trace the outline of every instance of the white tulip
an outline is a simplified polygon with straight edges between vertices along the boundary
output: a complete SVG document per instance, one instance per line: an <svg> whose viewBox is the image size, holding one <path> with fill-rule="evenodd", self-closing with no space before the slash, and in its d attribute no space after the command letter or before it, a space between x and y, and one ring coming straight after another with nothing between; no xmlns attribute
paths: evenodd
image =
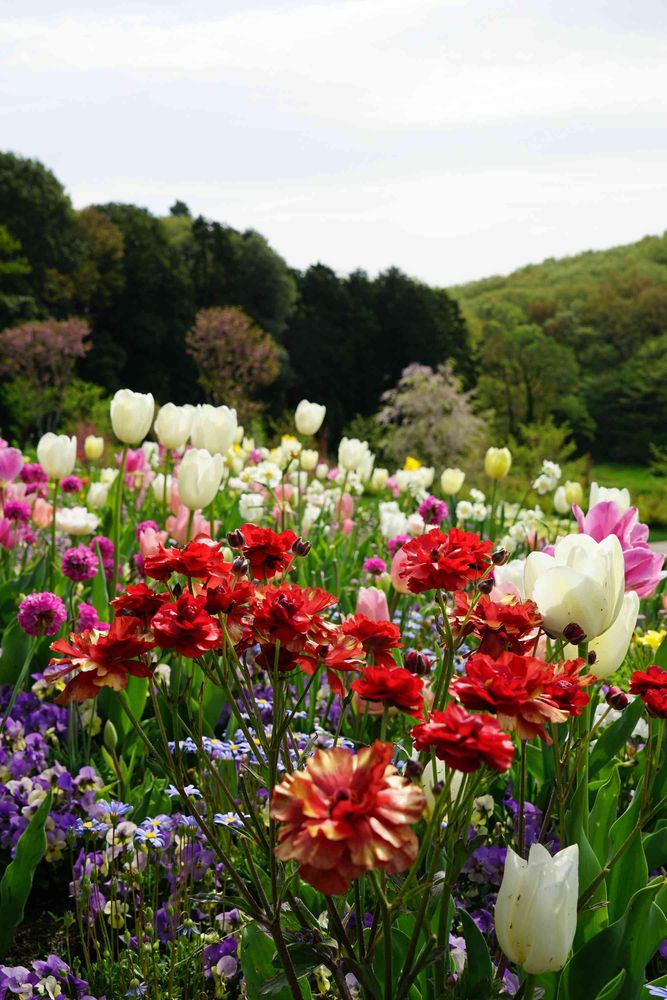
<svg viewBox="0 0 667 1000"><path fill-rule="evenodd" d="M574 844L557 853L553 858L541 844L533 844L527 861L518 856L512 849L508 849L503 878L496 902L495 913L496 934L501 948L509 960L521 966L531 975L561 970L566 963L575 936L577 921L578 877L578 845Z"/></svg>
<svg viewBox="0 0 667 1000"><path fill-rule="evenodd" d="M49 432L42 436L37 447L37 455L38 461L50 479L59 480L72 474L76 462L77 442L75 436L59 435Z"/></svg>
<svg viewBox="0 0 667 1000"><path fill-rule="evenodd" d="M368 443L355 438L351 438L343 437L339 445L338 456L338 464L341 469L346 472L357 471L361 467L367 464L370 453Z"/></svg>
<svg viewBox="0 0 667 1000"><path fill-rule="evenodd" d="M568 502L566 494L565 486L561 485L555 490L553 501L555 510L558 514L566 515L571 511L571 506Z"/></svg>
<svg viewBox="0 0 667 1000"><path fill-rule="evenodd" d="M318 463L318 451L307 449L302 449L300 456L300 462L301 468L307 472L313 471L316 467Z"/></svg>
<svg viewBox="0 0 667 1000"><path fill-rule="evenodd" d="M486 474L491 478L499 480L507 476L510 470L512 462L512 458L511 453L507 447L498 448L494 447L489 447L486 453L484 465Z"/></svg>
<svg viewBox="0 0 667 1000"><path fill-rule="evenodd" d="M154 424L154 430L158 440L162 446L170 450L180 449L184 446L190 435L193 419L193 407L182 407L169 402L160 408L159 412Z"/></svg>
<svg viewBox="0 0 667 1000"><path fill-rule="evenodd" d="M521 559L509 560L505 565L498 566L494 566L493 570L494 584L499 587L504 586L509 586L515 589L518 597L520 601L525 601L526 597L524 589L524 571L525 561ZM507 549L508 541L515 544L513 539L503 539L502 547Z"/></svg>
<svg viewBox="0 0 667 1000"><path fill-rule="evenodd" d="M310 436L316 434L322 426L326 411L326 406L310 402L304 399L300 401L296 409L294 417L295 425L299 434L306 436Z"/></svg>
<svg viewBox="0 0 667 1000"><path fill-rule="evenodd" d="M108 496L109 489L107 485L101 482L94 482L90 484L87 496L88 505L93 509L99 509L105 506Z"/></svg>
<svg viewBox="0 0 667 1000"><path fill-rule="evenodd" d="M100 470L100 481L109 487L112 484L118 475L119 468L106 467Z"/></svg>
<svg viewBox="0 0 667 1000"><path fill-rule="evenodd" d="M77 536L82 535L91 534L95 531L99 524L99 517L91 513L83 506L59 508L56 512L56 526L58 530L68 534Z"/></svg>
<svg viewBox="0 0 667 1000"><path fill-rule="evenodd" d="M100 458L104 450L104 438L92 435L88 435L85 439L84 444L84 452L88 460L96 460Z"/></svg>
<svg viewBox="0 0 667 1000"><path fill-rule="evenodd" d="M135 392L129 389L121 389L116 392L111 402L110 409L111 422L114 433L121 442L128 445L135 445L143 441L150 429L153 419L155 405L153 395Z"/></svg>
<svg viewBox="0 0 667 1000"><path fill-rule="evenodd" d="M524 589L526 597L535 601L543 618L546 631L553 636L566 639L565 630L571 625L578 625L589 642L608 630L617 618L623 602L625 581L623 554L619 539L613 534L598 542L585 534L572 534L556 543L553 557L544 552L533 552L528 555L524 569Z"/></svg>
<svg viewBox="0 0 667 1000"><path fill-rule="evenodd" d="M465 480L465 474L460 468L446 468L441 475L441 487L443 492L447 495L454 495L458 493L462 487Z"/></svg>
<svg viewBox="0 0 667 1000"><path fill-rule="evenodd" d="M589 652L595 652L595 661L590 667L590 672L597 678L601 680L607 678L621 666L627 654L634 631L639 613L640 599L635 591L629 591L624 596L622 607L616 619L608 630L589 643ZM563 658L573 658L577 656L577 649L568 643L563 650Z"/></svg>
<svg viewBox="0 0 667 1000"><path fill-rule="evenodd" d="M163 473L160 473L155 476L151 482L151 489L155 498L159 503L163 502L165 495L165 478ZM166 494L167 502L170 502L172 487L172 476L168 474L166 485Z"/></svg>
<svg viewBox="0 0 667 1000"><path fill-rule="evenodd" d="M388 469L384 468L376 467L373 471L370 481L370 485L373 490L378 492L381 491L385 488L389 475Z"/></svg>
<svg viewBox="0 0 667 1000"><path fill-rule="evenodd" d="M589 509L598 503L604 501L613 501L619 508L622 514L628 511L631 505L631 500L629 492L627 488L622 489L599 486L596 482L592 482L590 487L589 504Z"/></svg>
<svg viewBox="0 0 667 1000"><path fill-rule="evenodd" d="M207 450L193 448L186 452L180 464L178 472L178 486L181 503L190 510L202 509L208 506L216 495L220 486L223 470L223 462L221 454L211 455Z"/></svg>
<svg viewBox="0 0 667 1000"><path fill-rule="evenodd" d="M237 415L235 410L226 406L217 407L207 404L197 406L192 419L191 435L191 441L195 449L205 449L211 454L226 455L234 443L238 430Z"/></svg>
<svg viewBox="0 0 667 1000"><path fill-rule="evenodd" d="M256 518L260 518L264 512L265 505L265 501L262 495L258 493L243 493L239 498L239 511L241 518L245 521L252 521Z"/></svg>
<svg viewBox="0 0 667 1000"><path fill-rule="evenodd" d="M319 463L316 468L316 475L318 479L322 480L326 478L328 474L329 470L329 466L325 463Z"/></svg>

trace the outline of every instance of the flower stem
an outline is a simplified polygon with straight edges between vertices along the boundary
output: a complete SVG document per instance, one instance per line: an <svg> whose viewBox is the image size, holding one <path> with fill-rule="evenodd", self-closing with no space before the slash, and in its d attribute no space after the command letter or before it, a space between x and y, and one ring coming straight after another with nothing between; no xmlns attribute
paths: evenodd
<svg viewBox="0 0 667 1000"><path fill-rule="evenodd" d="M55 568L56 548L56 516L57 502L59 487L59 480L55 479L53 486L53 491L51 531L50 556L49 563L49 589L53 590Z"/></svg>
<svg viewBox="0 0 667 1000"><path fill-rule="evenodd" d="M111 591L111 596L113 600L117 595L118 574L120 555L120 528L125 469L129 445L123 445L115 498L114 521L113 527L114 557Z"/></svg>

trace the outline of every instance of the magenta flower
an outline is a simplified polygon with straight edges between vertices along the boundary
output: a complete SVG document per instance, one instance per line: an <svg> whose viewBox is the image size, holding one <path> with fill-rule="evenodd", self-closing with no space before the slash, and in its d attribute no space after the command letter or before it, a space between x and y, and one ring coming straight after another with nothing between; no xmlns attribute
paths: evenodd
<svg viewBox="0 0 667 1000"><path fill-rule="evenodd" d="M381 557L370 557L364 561L363 568L365 572L373 576L379 576L387 571L387 563Z"/></svg>
<svg viewBox="0 0 667 1000"><path fill-rule="evenodd" d="M18 522L24 524L29 523L31 512L29 504L18 500L10 500L5 504L3 513L5 518L11 521Z"/></svg>
<svg viewBox="0 0 667 1000"><path fill-rule="evenodd" d="M448 509L446 503L434 496L428 495L421 503L418 508L418 512L426 525L435 526L439 526L448 514Z"/></svg>
<svg viewBox="0 0 667 1000"><path fill-rule="evenodd" d="M405 543L410 540L410 536L406 534L399 534L388 540L388 548L392 559Z"/></svg>
<svg viewBox="0 0 667 1000"><path fill-rule="evenodd" d="M62 570L63 574L73 581L80 582L88 580L96 575L98 564L98 560L96 555L85 545L78 545L65 551L62 558Z"/></svg>
<svg viewBox="0 0 667 1000"><path fill-rule="evenodd" d="M35 484L40 485L48 482L48 477L41 465L38 463L28 463L23 466L20 471L20 478L23 483L28 484Z"/></svg>
<svg viewBox="0 0 667 1000"><path fill-rule="evenodd" d="M61 490L65 493L69 493L71 494L80 492L83 487L82 480L77 476L72 475L62 479L60 484Z"/></svg>
<svg viewBox="0 0 667 1000"><path fill-rule="evenodd" d="M19 625L28 635L35 636L52 635L58 632L67 617L65 605L58 596L50 592L28 594L20 604L17 617Z"/></svg>
<svg viewBox="0 0 667 1000"><path fill-rule="evenodd" d="M4 516L0 518L0 546L7 549L13 549L17 542L17 526L10 520Z"/></svg>
<svg viewBox="0 0 667 1000"><path fill-rule="evenodd" d="M19 474L24 464L22 453L18 449L6 447L0 450L0 483L4 485L16 478Z"/></svg>
<svg viewBox="0 0 667 1000"><path fill-rule="evenodd" d="M96 608L91 604L84 602L79 602L77 609L78 618L77 623L77 632L80 632L92 629L97 629L101 631L105 631L109 629L109 625L99 620Z"/></svg>
<svg viewBox="0 0 667 1000"><path fill-rule="evenodd" d="M106 536L102 535L93 537L89 545L90 550L95 553L98 548L104 562L113 560L114 554L114 545L112 540Z"/></svg>
<svg viewBox="0 0 667 1000"><path fill-rule="evenodd" d="M667 573L662 570L666 555L653 551L648 544L649 527L639 522L637 508L631 507L624 514L614 501L601 501L593 506L585 516L579 507L574 505L573 510L580 532L588 535L598 542L613 534L617 536L623 550L625 569L625 592L633 590L641 597L647 597L652 595L660 581L666 577Z"/></svg>

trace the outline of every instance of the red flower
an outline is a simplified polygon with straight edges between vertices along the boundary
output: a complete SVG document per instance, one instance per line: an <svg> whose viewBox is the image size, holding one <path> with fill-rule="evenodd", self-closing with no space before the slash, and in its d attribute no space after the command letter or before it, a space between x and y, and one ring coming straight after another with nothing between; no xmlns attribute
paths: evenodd
<svg viewBox="0 0 667 1000"><path fill-rule="evenodd" d="M659 665L650 665L645 672L635 671L631 678L630 693L641 696L647 711L651 716L659 718L667 718L667 670L662 669Z"/></svg>
<svg viewBox="0 0 667 1000"><path fill-rule="evenodd" d="M365 701L380 702L417 718L421 715L423 707L423 680L405 669L399 667L391 668L370 666L364 669L361 678L354 681L350 687Z"/></svg>
<svg viewBox="0 0 667 1000"><path fill-rule="evenodd" d="M583 688L595 682L595 677L589 673L585 673L587 666L583 657L553 664L553 678L547 689L549 695L560 708L567 712L568 716L579 716L583 707L587 705L590 698Z"/></svg>
<svg viewBox="0 0 667 1000"><path fill-rule="evenodd" d="M396 667L396 662L391 654L391 650L401 648L399 627L388 621L374 621L362 614L357 614L347 619L343 624L342 629L343 633L355 637L362 645L367 657L371 657L377 665L391 669Z"/></svg>
<svg viewBox="0 0 667 1000"><path fill-rule="evenodd" d="M352 671L359 671L364 661L364 651L360 643L352 636L345 635L341 632L332 632L331 639L317 648L309 648L298 656L298 664L307 675L312 675L320 663L325 667L328 682L331 690L336 694L342 697L345 693L345 689L337 671L347 672Z"/></svg>
<svg viewBox="0 0 667 1000"><path fill-rule="evenodd" d="M135 585L128 585L124 593L110 602L119 615L128 615L141 618L145 620L150 620L163 604L170 600L169 593L157 593L143 583Z"/></svg>
<svg viewBox="0 0 667 1000"><path fill-rule="evenodd" d="M352 881L369 870L380 869L393 873L406 871L417 856L418 841L410 826L419 820L426 805L423 791L398 775L391 761L393 750L391 745L377 742L354 755L343 749L317 750L307 763L305 769L290 774L275 788L271 805L271 816L281 824L276 855L282 860L295 859L300 865L300 873L303 879L325 894L346 892Z"/></svg>
<svg viewBox="0 0 667 1000"><path fill-rule="evenodd" d="M460 592L455 596L455 607L452 619L452 626L462 635L474 634L481 640L477 651L496 657L505 650L520 654L528 652L534 643L536 630L542 625L542 618L535 603L531 601L522 602L511 596L507 601L495 602L486 596L482 596L471 609L471 600L467 594Z"/></svg>
<svg viewBox="0 0 667 1000"><path fill-rule="evenodd" d="M212 615L224 615L226 629L233 644L237 646L246 638L251 645L254 640L250 631L250 603L255 594L256 586L252 581L239 577L233 573L231 563L217 567L214 573L207 581L204 589L199 592L205 597L205 609Z"/></svg>
<svg viewBox="0 0 667 1000"><path fill-rule="evenodd" d="M432 530L410 540L402 547L403 560L399 573L401 579L405 580L411 593L420 593L433 589L452 591L463 590L469 582L477 580L490 564L489 557L493 547L491 541L483 541L475 534L452 528L447 535L438 530Z"/></svg>
<svg viewBox="0 0 667 1000"><path fill-rule="evenodd" d="M540 660L504 651L496 660L486 654L476 653L469 657L464 675L452 683L451 691L467 709L488 711L496 715L502 727L516 731L521 739L530 739L537 735L550 743L543 726L548 722L563 722L569 713L562 708L551 689L554 678L554 668Z"/></svg>
<svg viewBox="0 0 667 1000"><path fill-rule="evenodd" d="M61 659L54 658L45 672L45 678L50 682L58 680L67 675L73 674L62 693L56 700L58 704L65 704L72 700L80 702L96 697L102 687L110 687L117 692L126 688L128 675L146 677L152 674L151 666L137 658L154 647L153 638L141 633L142 623L139 619L125 616L114 620L108 632L101 632L95 629L71 634L69 640L59 639L49 647L55 652L63 655Z"/></svg>
<svg viewBox="0 0 667 1000"><path fill-rule="evenodd" d="M415 747L419 751L429 751L433 749L437 757L451 767L463 772L471 772L486 764L496 771L507 771L511 765L514 753L514 744L495 719L487 715L472 715L451 701L444 711L434 711L427 722L414 726L411 731Z"/></svg>
<svg viewBox="0 0 667 1000"><path fill-rule="evenodd" d="M287 570L293 559L292 546L297 537L293 531L287 530L278 534L269 529L261 528L253 524L244 524L240 529L244 538L242 549L243 554L248 561L255 579L268 579Z"/></svg>
<svg viewBox="0 0 667 1000"><path fill-rule="evenodd" d="M206 579L225 565L220 549L220 543L213 541L207 534L200 534L182 549L175 547L164 549L161 545L157 552L144 558L144 567L147 576L165 582L169 579L173 573L178 573L189 578Z"/></svg>
<svg viewBox="0 0 667 1000"><path fill-rule="evenodd" d="M175 650L188 658L195 658L219 645L221 641L221 631L218 624L205 609L205 596L194 597L186 590L176 601L164 604L154 617L152 623L156 644L162 648Z"/></svg>
<svg viewBox="0 0 667 1000"><path fill-rule="evenodd" d="M298 651L304 648L309 637L319 640L325 638L328 628L320 617L322 611L338 603L338 599L324 590L303 588L295 584L283 584L278 587L267 587L257 591L256 599L252 607L254 629L258 637L259 642L263 644L280 642L282 648L292 651Z"/></svg>

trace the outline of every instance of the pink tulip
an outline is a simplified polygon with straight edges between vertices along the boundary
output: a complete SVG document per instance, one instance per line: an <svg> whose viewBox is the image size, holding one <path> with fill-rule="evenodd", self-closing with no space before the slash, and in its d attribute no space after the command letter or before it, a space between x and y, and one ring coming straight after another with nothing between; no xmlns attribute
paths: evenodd
<svg viewBox="0 0 667 1000"><path fill-rule="evenodd" d="M399 574L407 558L407 557L402 547L396 553L392 561L390 573L392 585L396 591L402 594L406 594L411 593L406 580L402 579Z"/></svg>
<svg viewBox="0 0 667 1000"><path fill-rule="evenodd" d="M169 534L179 545L185 545L187 540L189 517L189 509L182 505L177 515L168 517L166 521L166 527ZM203 533L210 536L210 523L203 515L200 511L195 511L193 517L191 533L191 538L195 538L198 534ZM214 528L218 525L216 521Z"/></svg>
<svg viewBox="0 0 667 1000"><path fill-rule="evenodd" d="M648 541L649 527L639 522L637 508L631 507L624 514L614 501L600 501L591 508L585 516L578 506L574 505L573 510L580 532L588 535L598 542L613 534L617 536L623 550L625 569L625 591L633 590L641 597L651 596L659 583L667 574L662 569L666 554L656 552L650 548Z"/></svg>
<svg viewBox="0 0 667 1000"><path fill-rule="evenodd" d="M361 587L358 592L356 606L356 613L365 615L369 619L373 621L386 621L390 620L387 598L385 592L379 588L373 587Z"/></svg>
<svg viewBox="0 0 667 1000"><path fill-rule="evenodd" d="M5 485L16 477L19 473L24 463L22 453L16 448L5 447L0 450L0 484Z"/></svg>
<svg viewBox="0 0 667 1000"><path fill-rule="evenodd" d="M158 551L160 546L164 546L165 542L167 541L168 535L167 531L157 531L153 528L147 527L141 533L139 539L139 546L141 555L144 559Z"/></svg>
<svg viewBox="0 0 667 1000"><path fill-rule="evenodd" d="M53 517L53 506L47 501L42 498L37 498L34 503L32 513L32 519L36 526L40 528L46 528L51 524Z"/></svg>
<svg viewBox="0 0 667 1000"><path fill-rule="evenodd" d="M16 544L17 540L17 532L16 527L13 522L3 517L0 520L0 546L9 549L13 548Z"/></svg>

